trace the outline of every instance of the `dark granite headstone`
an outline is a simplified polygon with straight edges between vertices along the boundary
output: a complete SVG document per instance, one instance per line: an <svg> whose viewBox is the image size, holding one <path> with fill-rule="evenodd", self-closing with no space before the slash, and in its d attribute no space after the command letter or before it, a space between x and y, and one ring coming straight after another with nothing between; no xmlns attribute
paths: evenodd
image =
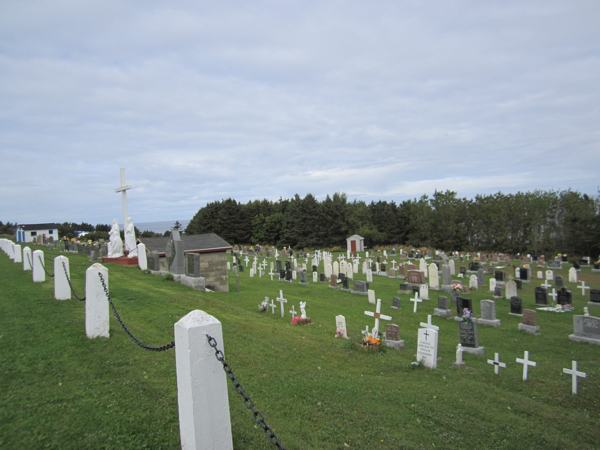
<svg viewBox="0 0 600 450"><path fill-rule="evenodd" d="M494 296L498 297L502 297L502 288L497 286L494 290Z"/></svg>
<svg viewBox="0 0 600 450"><path fill-rule="evenodd" d="M557 293L557 303L561 305L572 304L572 292L568 290L564 287L562 287Z"/></svg>
<svg viewBox="0 0 600 450"><path fill-rule="evenodd" d="M521 290L522 288L522 280L518 279L516 280L515 281L515 285L516 283L517 290Z"/></svg>
<svg viewBox="0 0 600 450"><path fill-rule="evenodd" d="M469 263L468 268L469 266L469 271L477 271L482 267L480 263L476 261L473 261Z"/></svg>
<svg viewBox="0 0 600 450"><path fill-rule="evenodd" d="M337 285L337 276L334 274L332 274L331 277L330 285L333 287L336 287Z"/></svg>
<svg viewBox="0 0 600 450"><path fill-rule="evenodd" d="M300 274L300 283L307 283L307 275L306 271L301 271Z"/></svg>
<svg viewBox="0 0 600 450"><path fill-rule="evenodd" d="M402 306L399 305L401 304L400 301L401 299L398 297L393 297L392 302L392 308L398 309Z"/></svg>
<svg viewBox="0 0 600 450"><path fill-rule="evenodd" d="M292 271L293 270L289 269L285 271L285 277L286 281L292 281Z"/></svg>
<svg viewBox="0 0 600 450"><path fill-rule="evenodd" d="M556 276L555 279L555 286L556 288L560 288L564 286L564 278L561 276Z"/></svg>
<svg viewBox="0 0 600 450"><path fill-rule="evenodd" d="M539 286L535 288L535 301L536 305L545 306L549 305L548 304L548 294L547 290L543 287Z"/></svg>
<svg viewBox="0 0 600 450"><path fill-rule="evenodd" d="M457 304L456 302L457 310L457 314L458 318L463 316L463 311L466 307L469 311L473 312L472 305L472 301L470 298L466 298L462 297L458 296L460 297L457 297Z"/></svg>
<svg viewBox="0 0 600 450"><path fill-rule="evenodd" d="M388 340L393 341L398 341L399 339L399 326L395 324L388 324L387 327L387 332L386 336Z"/></svg>
<svg viewBox="0 0 600 450"><path fill-rule="evenodd" d="M495 271L495 277L496 281L504 282L505 273L502 271Z"/></svg>
<svg viewBox="0 0 600 450"><path fill-rule="evenodd" d="M600 303L600 289L591 289L590 292L590 302L599 303Z"/></svg>
<svg viewBox="0 0 600 450"><path fill-rule="evenodd" d="M368 290L368 283L364 281L355 281L355 290L359 292L365 292L365 294Z"/></svg>
<svg viewBox="0 0 600 450"><path fill-rule="evenodd" d="M466 275L466 268L464 266L460 266L459 271L460 273L464 275L465 273Z"/></svg>
<svg viewBox="0 0 600 450"><path fill-rule="evenodd" d="M319 276L319 281L321 282L325 282L326 280L325 274L324 273L320 273Z"/></svg>
<svg viewBox="0 0 600 450"><path fill-rule="evenodd" d="M474 321L459 321L460 344L464 347L476 348L479 346L477 333L476 322Z"/></svg>
<svg viewBox="0 0 600 450"><path fill-rule="evenodd" d="M511 314L521 315L523 310L522 305L522 299L519 297L514 296L516 297L511 297L510 302L510 310Z"/></svg>
<svg viewBox="0 0 600 450"><path fill-rule="evenodd" d="M342 278L343 285L343 289L349 289L348 280L347 276Z"/></svg>
<svg viewBox="0 0 600 450"><path fill-rule="evenodd" d="M520 280L528 280L528 278L529 270L526 268L520 268L519 275Z"/></svg>
<svg viewBox="0 0 600 450"><path fill-rule="evenodd" d="M286 275L286 273L285 269L281 269L279 272L280 276L280 280L284 280Z"/></svg>

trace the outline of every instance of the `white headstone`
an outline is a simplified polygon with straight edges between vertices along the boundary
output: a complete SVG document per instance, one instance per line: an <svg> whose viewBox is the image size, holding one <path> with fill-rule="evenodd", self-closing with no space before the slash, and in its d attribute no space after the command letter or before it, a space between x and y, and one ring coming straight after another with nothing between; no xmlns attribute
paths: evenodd
<svg viewBox="0 0 600 450"><path fill-rule="evenodd" d="M428 268L429 274L429 285L431 288L436 290L439 289L439 275L437 266L435 263L431 263Z"/></svg>
<svg viewBox="0 0 600 450"><path fill-rule="evenodd" d="M335 261L334 260L332 270L333 268L333 275L334 273L337 277L338 276L340 272L339 269L339 265L338 261Z"/></svg>
<svg viewBox="0 0 600 450"><path fill-rule="evenodd" d="M505 297L506 299L510 299L515 296L517 296L517 289L516 282L512 280L505 283Z"/></svg>
<svg viewBox="0 0 600 450"><path fill-rule="evenodd" d="M490 278L489 283L489 292L495 292L496 284L496 279L494 278Z"/></svg>
<svg viewBox="0 0 600 450"><path fill-rule="evenodd" d="M144 271L147 270L147 260L146 249L145 244L141 243L137 245L137 255L139 268Z"/></svg>
<svg viewBox="0 0 600 450"><path fill-rule="evenodd" d="M376 298L375 291L369 289L368 292L368 302L371 304L375 305L376 303Z"/></svg>
<svg viewBox="0 0 600 450"><path fill-rule="evenodd" d="M318 281L318 272L313 272L313 283L317 283Z"/></svg>
<svg viewBox="0 0 600 450"><path fill-rule="evenodd" d="M33 282L44 282L45 280L44 263L45 265L44 259L44 255L43 251L39 250L35 250L32 255L33 271L32 275L33 277Z"/></svg>
<svg viewBox="0 0 600 450"><path fill-rule="evenodd" d="M426 367L433 369L435 369L437 365L438 332L432 329L426 328L419 328L418 332L417 353L417 361L421 362Z"/></svg>
<svg viewBox="0 0 600 450"><path fill-rule="evenodd" d="M554 272L551 270L546 270L545 277L548 281L554 280Z"/></svg>
<svg viewBox="0 0 600 450"><path fill-rule="evenodd" d="M17 244L15 244L14 247L14 260L13 258L14 263L22 263L22 258L21 245Z"/></svg>
<svg viewBox="0 0 600 450"><path fill-rule="evenodd" d="M30 248L26 246L23 250L23 269L24 271L28 271L32 270L32 252Z"/></svg>
<svg viewBox="0 0 600 450"><path fill-rule="evenodd" d="M450 269L450 273L452 276L456 275L456 271L455 264L454 260L450 259L449 262Z"/></svg>
<svg viewBox="0 0 600 450"><path fill-rule="evenodd" d="M573 267L571 267L568 272L568 281L572 283L577 283L578 281L578 277L577 270Z"/></svg>
<svg viewBox="0 0 600 450"><path fill-rule="evenodd" d="M348 338L347 332L346 321L345 317L343 315L339 315L337 316L336 317L336 331L340 331L344 334L343 335L344 338Z"/></svg>
<svg viewBox="0 0 600 450"><path fill-rule="evenodd" d="M428 293L429 288L427 284L423 284L419 286L419 297L424 300L429 300Z"/></svg>
<svg viewBox="0 0 600 450"><path fill-rule="evenodd" d="M421 258L419 262L419 270L422 271L425 275L426 278L428 275L427 265L425 259L423 258Z"/></svg>
<svg viewBox="0 0 600 450"><path fill-rule="evenodd" d="M367 282L371 283L373 280L372 274L372 270L370 269L368 269L367 272Z"/></svg>
<svg viewBox="0 0 600 450"><path fill-rule="evenodd" d="M476 275L471 275L469 279L469 288L472 289L477 289L478 287L478 280Z"/></svg>

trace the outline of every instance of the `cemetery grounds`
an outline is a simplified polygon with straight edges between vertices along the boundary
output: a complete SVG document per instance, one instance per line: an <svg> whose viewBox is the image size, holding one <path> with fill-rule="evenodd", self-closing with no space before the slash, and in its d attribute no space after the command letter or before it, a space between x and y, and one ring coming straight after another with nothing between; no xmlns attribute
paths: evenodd
<svg viewBox="0 0 600 450"><path fill-rule="evenodd" d="M236 375L286 449L578 449L600 449L600 346L569 341L574 314L582 314L589 297L567 281L569 264L557 273L573 293L574 313L536 312L541 335L533 335L516 330L522 318L508 315L509 300L495 299L500 328L478 327L480 345L485 347L485 357L464 354L465 369L452 368L459 337L456 321L433 316L433 324L440 327L438 369L430 370L415 365L417 330L437 305L437 295L451 295L429 290L431 300L420 303L416 314L408 295L396 294L401 280L374 275L370 287L383 302L382 313L392 316L406 347L403 351L382 348L381 352L368 352L355 348L366 325L373 328L373 319L363 313L375 309L365 297L327 288L329 283L313 283L310 273L307 286L270 280L270 276L249 278L248 267L240 275L240 291L236 293L236 278L229 273L229 293L202 293L135 268L107 264L110 290L115 305L130 330L144 343L158 347L173 340L173 324L193 309L202 309L222 322L224 341L218 344ZM33 284L31 275L0 252L0 449L180 449L174 350L152 353L135 346L110 311L110 339L85 337L83 301L54 301L52 279ZM234 449L273 449L230 384L229 397ZM68 253L72 283L80 297L83 293L87 256ZM279 311L260 313L257 306L266 297L277 298L281 288L287 301L284 320ZM561 372L577 360L585 373L578 396L571 395L571 377ZM535 279L536 265L531 263L534 280L519 292L524 308L535 309L534 288L544 281ZM312 325L293 326L289 310L304 300ZM474 317L480 317L479 300L492 299L485 274L485 285L467 295L473 299ZM523 366L515 362L527 350L538 366L529 368L529 381L522 381ZM335 315L345 315L350 339L335 338ZM600 288L600 275L584 267L579 276L592 288ZM498 376L487 362L495 352L507 366ZM48 269L59 250L30 246L44 251ZM391 297L401 297L401 310L391 309ZM600 316L600 307L590 307L590 315ZM353 279L366 280L361 270Z"/></svg>

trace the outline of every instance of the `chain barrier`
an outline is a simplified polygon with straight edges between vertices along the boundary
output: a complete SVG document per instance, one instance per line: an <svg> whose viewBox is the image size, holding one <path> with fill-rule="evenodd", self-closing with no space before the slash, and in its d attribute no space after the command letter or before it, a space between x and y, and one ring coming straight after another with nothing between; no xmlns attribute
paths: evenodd
<svg viewBox="0 0 600 450"><path fill-rule="evenodd" d="M45 264L40 255L38 253L38 259L39 259L42 266L46 274L50 277L54 277L54 274L50 274L45 268Z"/></svg>
<svg viewBox="0 0 600 450"><path fill-rule="evenodd" d="M27 252L27 257L31 268L33 271L33 265L30 254L28 253Z"/></svg>
<svg viewBox="0 0 600 450"><path fill-rule="evenodd" d="M124 330L138 346L150 351L156 351L158 352L167 350L175 347L175 342L173 341L170 343L160 347L149 346L140 341L130 332L128 328L124 323L117 311L114 305L111 297L101 272L98 273L102 285L108 300L116 317Z"/></svg>
<svg viewBox="0 0 600 450"><path fill-rule="evenodd" d="M206 334L210 346L215 349L215 357L223 365L223 369L230 380L237 393L243 397L245 407L251 410L256 423L262 427L267 438L272 445L282 450L286 450L284 446L281 444L279 439L265 421L263 414L259 411L255 409L255 404L250 397L245 394L244 388L240 383L227 362L226 362L222 351L217 348L217 342L211 335Z"/></svg>
<svg viewBox="0 0 600 450"><path fill-rule="evenodd" d="M62 264L65 274L65 276L67 280L70 287L71 291L77 300L81 301L85 301L86 299L86 297L81 298L78 296L77 295L73 287L70 279L68 275L65 262L63 260Z"/></svg>

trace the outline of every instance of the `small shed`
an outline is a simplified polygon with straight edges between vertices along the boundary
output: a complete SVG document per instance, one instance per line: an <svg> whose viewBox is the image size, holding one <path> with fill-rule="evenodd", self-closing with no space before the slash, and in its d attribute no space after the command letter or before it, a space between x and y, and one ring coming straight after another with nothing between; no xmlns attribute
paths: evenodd
<svg viewBox="0 0 600 450"><path fill-rule="evenodd" d="M190 235L180 235L184 245L184 254L195 253L200 253L200 276L205 278L205 286L215 291L228 292L229 289L228 284L227 251L232 249L231 245L215 234L209 233L210 234ZM168 243L171 239L170 235L169 237L146 238L141 238L141 242L146 246L147 251L154 251L158 252L161 258L161 266L164 266L164 270L168 270L168 265L166 255L166 248Z"/></svg>
<svg viewBox="0 0 600 450"><path fill-rule="evenodd" d="M347 248L349 252L354 253L360 252L364 252L364 238L358 235L354 235L348 238L347 239Z"/></svg>
<svg viewBox="0 0 600 450"><path fill-rule="evenodd" d="M41 237L46 236L47 239L52 238L53 241L58 240L59 236L59 224L53 223L45 223L41 224L23 224L17 226L16 239L17 242L34 242L39 235Z"/></svg>

